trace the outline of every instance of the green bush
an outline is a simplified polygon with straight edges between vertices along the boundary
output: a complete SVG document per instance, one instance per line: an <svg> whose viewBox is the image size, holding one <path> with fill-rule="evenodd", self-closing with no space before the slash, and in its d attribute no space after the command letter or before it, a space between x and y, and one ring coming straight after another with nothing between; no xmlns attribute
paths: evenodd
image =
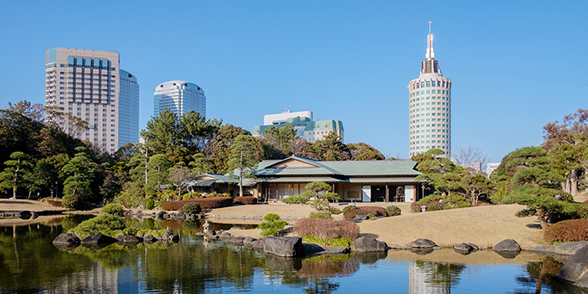
<svg viewBox="0 0 588 294"><path fill-rule="evenodd" d="M158 198L162 201L171 201L175 200L178 196L178 192L177 192L174 190L165 190L157 193Z"/></svg>
<svg viewBox="0 0 588 294"><path fill-rule="evenodd" d="M185 204L184 204L182 208L183 212L187 214L200 214L202 210L200 204L193 202L189 202Z"/></svg>
<svg viewBox="0 0 588 294"><path fill-rule="evenodd" d="M78 195L72 195L68 194L64 196L63 197L61 202L63 206L64 207L72 209L81 209L84 207L84 203Z"/></svg>
<svg viewBox="0 0 588 294"><path fill-rule="evenodd" d="M343 212L343 214L345 214L351 210L358 209L358 207L354 205L346 205L348 206L344 207Z"/></svg>
<svg viewBox="0 0 588 294"><path fill-rule="evenodd" d="M262 229L261 235L264 236L268 236L272 235L274 236L279 235L280 231L287 225L287 222L282 220L278 220L280 219L279 215L271 213L267 214L264 218L265 222L262 222L259 226L260 229Z"/></svg>
<svg viewBox="0 0 588 294"><path fill-rule="evenodd" d="M427 196L419 200L418 203L421 205L427 205L431 202L436 201L443 198L443 196L441 195L436 194L432 194L432 195Z"/></svg>
<svg viewBox="0 0 588 294"><path fill-rule="evenodd" d="M444 208L444 206L439 203L435 202L432 202L427 206L426 211L434 211L443 210Z"/></svg>
<svg viewBox="0 0 588 294"><path fill-rule="evenodd" d="M470 207L471 205L468 199L460 195L449 195L451 196L446 196L443 198L443 202L446 203L452 207L457 208Z"/></svg>
<svg viewBox="0 0 588 294"><path fill-rule="evenodd" d="M153 209L155 207L155 203L153 199L147 199L146 204L146 209L149 210Z"/></svg>
<svg viewBox="0 0 588 294"><path fill-rule="evenodd" d="M332 246L345 247L349 247L352 242L354 241L353 239L339 238L323 238L312 235L307 235L302 238L303 242L318 244L324 246Z"/></svg>
<svg viewBox="0 0 588 294"><path fill-rule="evenodd" d="M102 214L91 219L84 221L74 228L68 231L71 233L74 233L81 239L86 237L94 233L100 233L111 236L115 231L120 230L124 230L126 226L122 217L114 215L106 214Z"/></svg>
<svg viewBox="0 0 588 294"><path fill-rule="evenodd" d="M320 219L332 219L332 214L329 212L311 212L309 216L309 218Z"/></svg>
<svg viewBox="0 0 588 294"><path fill-rule="evenodd" d="M333 214L337 215L342 213L343 212L339 209L335 207L331 207L330 209L330 213Z"/></svg>
<svg viewBox="0 0 588 294"><path fill-rule="evenodd" d="M578 219L576 220L567 220L556 223L546 228L544 232L544 240L550 243L561 242L588 241L588 220L584 219Z"/></svg>
<svg viewBox="0 0 588 294"><path fill-rule="evenodd" d="M402 215L401 214L401 209L399 207L391 205L385 208L387 215L391 217L392 216Z"/></svg>
<svg viewBox="0 0 588 294"><path fill-rule="evenodd" d="M222 197L231 197L229 193L213 193L209 194L207 194L207 195L203 197L207 198Z"/></svg>
<svg viewBox="0 0 588 294"><path fill-rule="evenodd" d="M192 192L190 193L186 193L182 195L182 200L198 199L203 198L201 194L197 192Z"/></svg>
<svg viewBox="0 0 588 294"><path fill-rule="evenodd" d="M282 199L281 201L288 204L306 204L310 199L309 197L302 195L292 195L294 196L287 197Z"/></svg>
<svg viewBox="0 0 588 294"><path fill-rule="evenodd" d="M107 213L113 215L118 215L122 216L124 214L124 210L122 206L119 204L113 203L112 203L105 205L101 210L102 212Z"/></svg>

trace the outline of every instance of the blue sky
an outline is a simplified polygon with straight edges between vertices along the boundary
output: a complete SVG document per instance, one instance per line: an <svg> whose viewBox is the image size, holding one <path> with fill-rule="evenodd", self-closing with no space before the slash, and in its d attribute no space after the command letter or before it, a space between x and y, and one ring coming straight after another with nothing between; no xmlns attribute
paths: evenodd
<svg viewBox="0 0 588 294"><path fill-rule="evenodd" d="M408 158L408 82L418 76L425 53L429 21L433 21L434 49L444 75L453 80L452 101L452 148L472 146L480 148L495 162L516 148L542 144L542 126L586 106L588 99L587 23L588 1L200 1L2 1L0 18L0 108L24 99L37 103L44 103L44 74L45 50L56 47L119 51L122 68L137 76L140 86L140 129L144 128L153 114L153 93L157 84L176 78L193 82L205 89L207 100L207 118L216 118L249 130L262 123L264 114L278 113L289 106L295 111L312 110L316 119L336 119L344 121L346 143L366 142L389 156Z"/></svg>

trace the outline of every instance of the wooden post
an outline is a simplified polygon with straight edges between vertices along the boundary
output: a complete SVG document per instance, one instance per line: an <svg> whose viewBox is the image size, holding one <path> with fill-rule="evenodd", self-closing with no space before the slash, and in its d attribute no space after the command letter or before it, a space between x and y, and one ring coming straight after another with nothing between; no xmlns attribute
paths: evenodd
<svg viewBox="0 0 588 294"><path fill-rule="evenodd" d="M386 203L390 202L389 201L389 186L390 185L386 184L385 199Z"/></svg>

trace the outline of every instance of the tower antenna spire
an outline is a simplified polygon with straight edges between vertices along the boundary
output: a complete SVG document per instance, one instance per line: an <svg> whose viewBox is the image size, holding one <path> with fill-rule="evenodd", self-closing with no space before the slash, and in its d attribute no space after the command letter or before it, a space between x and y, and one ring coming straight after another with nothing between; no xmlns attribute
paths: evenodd
<svg viewBox="0 0 588 294"><path fill-rule="evenodd" d="M432 22L430 20L429 22L429 33L427 37L427 44L428 42L426 53L426 60L434 59L433 42L433 35L431 32L431 26Z"/></svg>
<svg viewBox="0 0 588 294"><path fill-rule="evenodd" d="M429 26L429 34L431 34L431 26L432 22L430 21L428 22Z"/></svg>

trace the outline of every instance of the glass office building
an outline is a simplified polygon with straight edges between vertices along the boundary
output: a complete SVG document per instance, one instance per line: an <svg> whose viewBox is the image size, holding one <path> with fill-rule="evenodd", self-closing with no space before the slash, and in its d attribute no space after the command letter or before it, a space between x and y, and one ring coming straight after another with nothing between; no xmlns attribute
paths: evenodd
<svg viewBox="0 0 588 294"><path fill-rule="evenodd" d="M158 116L160 112L165 110L166 108L176 114L178 118L182 116L182 114L192 111L199 112L202 116L206 116L206 98L203 89L197 85L193 83L181 80L173 80L158 85L155 90L154 95L154 116Z"/></svg>

